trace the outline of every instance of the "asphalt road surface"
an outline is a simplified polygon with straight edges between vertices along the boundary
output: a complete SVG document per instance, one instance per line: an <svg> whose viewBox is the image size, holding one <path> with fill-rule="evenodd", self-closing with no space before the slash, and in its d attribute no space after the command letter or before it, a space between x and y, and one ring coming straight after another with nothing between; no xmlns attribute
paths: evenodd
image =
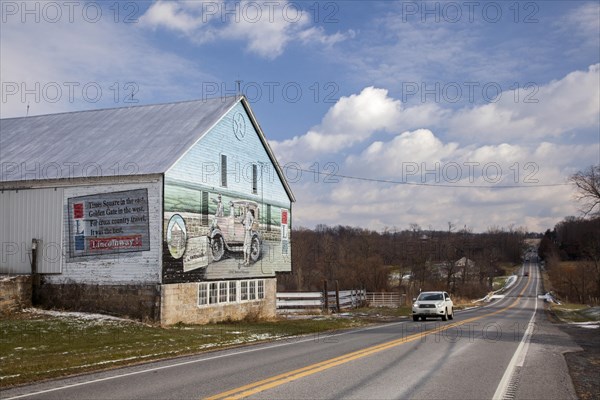
<svg viewBox="0 0 600 400"><path fill-rule="evenodd" d="M547 322L542 310L544 304L538 299L539 279L537 263L525 263L516 283L504 296L480 308L457 312L453 321L430 320L423 322L403 321L333 334L314 335L125 368L42 383L3 391L0 397L4 399L203 399L245 398L268 399L514 399L576 399L575 393L562 352L580 350L569 337ZM524 271L528 271L530 276L522 276Z"/></svg>

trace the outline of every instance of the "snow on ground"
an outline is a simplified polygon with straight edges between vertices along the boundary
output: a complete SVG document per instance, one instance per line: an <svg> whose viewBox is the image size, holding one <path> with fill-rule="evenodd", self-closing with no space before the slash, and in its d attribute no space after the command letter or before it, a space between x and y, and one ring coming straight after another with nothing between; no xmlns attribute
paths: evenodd
<svg viewBox="0 0 600 400"><path fill-rule="evenodd" d="M587 317L596 321L600 321L600 306L596 306L598 307L592 307L581 312L583 314Z"/></svg>
<svg viewBox="0 0 600 400"><path fill-rule="evenodd" d="M569 322L570 325L574 325L583 328L592 329L596 329L600 328L600 322L596 321L592 321L588 322Z"/></svg>
<svg viewBox="0 0 600 400"><path fill-rule="evenodd" d="M93 313L75 312L61 311L51 310L47 310L36 308L27 308L22 311L25 312L35 314L47 315L55 317L72 318L81 320L92 321L107 321L130 322L136 322L129 319L122 318L109 315Z"/></svg>

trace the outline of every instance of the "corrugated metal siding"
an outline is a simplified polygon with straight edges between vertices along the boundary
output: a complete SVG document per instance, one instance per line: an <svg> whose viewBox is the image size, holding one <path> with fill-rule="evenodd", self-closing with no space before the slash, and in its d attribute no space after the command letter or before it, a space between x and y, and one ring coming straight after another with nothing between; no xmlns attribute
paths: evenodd
<svg viewBox="0 0 600 400"><path fill-rule="evenodd" d="M31 273L31 246L33 237L42 240L41 250L38 247L38 273L61 273L62 252L63 188L52 189L8 190L0 193L1 224L0 235L0 243L2 247L2 255L0 259L0 273Z"/></svg>

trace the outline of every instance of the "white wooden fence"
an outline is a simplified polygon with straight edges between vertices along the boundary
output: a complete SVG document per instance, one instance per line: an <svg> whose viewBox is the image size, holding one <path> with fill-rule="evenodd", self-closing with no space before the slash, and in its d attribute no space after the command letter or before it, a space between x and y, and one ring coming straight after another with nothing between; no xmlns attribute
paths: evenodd
<svg viewBox="0 0 600 400"><path fill-rule="evenodd" d="M371 307L398 307L405 304L406 300L406 295L402 295L396 292L370 292L366 294L366 300L367 304Z"/></svg>
<svg viewBox="0 0 600 400"><path fill-rule="evenodd" d="M327 302L322 292L277 292L277 311L280 313L305 312L316 312L325 310L326 307L333 311L338 310L338 299L335 291L328 291ZM346 290L344 291L339 291L339 310L355 308L363 305L367 305L371 307L398 307L406 303L406 295L397 293L379 292L370 292L368 293L363 290Z"/></svg>
<svg viewBox="0 0 600 400"><path fill-rule="evenodd" d="M336 297L336 291L329 291L326 300L323 292L277 292L277 311L281 313L299 312L322 311L327 307L331 310L337 310L339 301L339 310L355 308L365 303L366 293L364 290L346 290L344 291L339 291L339 296Z"/></svg>

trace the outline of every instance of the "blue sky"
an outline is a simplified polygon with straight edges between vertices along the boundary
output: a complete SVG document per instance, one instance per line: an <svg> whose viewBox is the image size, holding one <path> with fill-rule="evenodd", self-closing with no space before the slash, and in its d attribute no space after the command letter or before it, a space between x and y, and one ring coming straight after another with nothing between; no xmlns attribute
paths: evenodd
<svg viewBox="0 0 600 400"><path fill-rule="evenodd" d="M425 228L446 229L449 223L483 232L490 227L520 227L541 232L567 216L578 214L571 187L565 184L568 175L600 161L600 7L597 1L453 2L371 1L273 2L238 1L146 2L1 2L0 68L2 84L1 117L30 115L129 105L131 90L135 104L159 103L234 94L238 79L281 164L285 166L298 202L294 206L294 225L338 224L377 229L404 229L414 222Z"/></svg>

